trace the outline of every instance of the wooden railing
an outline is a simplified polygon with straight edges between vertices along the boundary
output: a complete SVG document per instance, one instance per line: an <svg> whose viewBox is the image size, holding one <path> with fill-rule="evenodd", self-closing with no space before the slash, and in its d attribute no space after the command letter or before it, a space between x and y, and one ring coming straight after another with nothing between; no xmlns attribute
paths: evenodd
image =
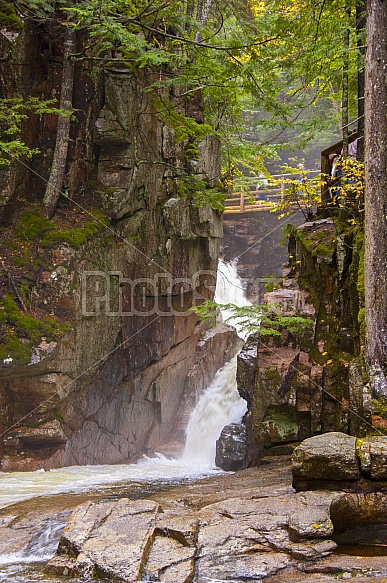
<svg viewBox="0 0 387 583"><path fill-rule="evenodd" d="M238 213L251 212L270 209L274 203L281 199L281 191L278 189L260 189L258 194L251 192L242 191L233 193L232 196L224 201L225 208L224 213Z"/></svg>
<svg viewBox="0 0 387 583"><path fill-rule="evenodd" d="M279 187L260 187L260 183L265 179L262 176L244 177L240 184L241 188L236 184L234 188L230 193L230 197L225 200L225 213L240 213L270 209L274 204L283 199L285 190L285 180L289 177L296 179L301 175L290 173L285 173L267 176L267 181L275 183L279 183ZM341 179L331 177L332 165L332 158L331 154L340 153L343 146L343 141L341 140L327 148L321 152L321 175L326 177L326 181L322 181L321 194L322 206L331 200L330 188ZM357 139L357 132L353 132L349 137L349 144ZM312 170L307 173L312 174L320 172L319 170Z"/></svg>
<svg viewBox="0 0 387 583"><path fill-rule="evenodd" d="M285 192L286 179L290 177L296 180L300 178L300 174L286 173L267 176L269 186L263 188L260 184L266 179L258 176L246 177L240 185L236 184L235 191L231 192L229 197L224 201L226 214L235 213L256 212L270 209L275 204L283 200ZM307 173L318 173L317 169ZM276 185L270 187L270 182Z"/></svg>

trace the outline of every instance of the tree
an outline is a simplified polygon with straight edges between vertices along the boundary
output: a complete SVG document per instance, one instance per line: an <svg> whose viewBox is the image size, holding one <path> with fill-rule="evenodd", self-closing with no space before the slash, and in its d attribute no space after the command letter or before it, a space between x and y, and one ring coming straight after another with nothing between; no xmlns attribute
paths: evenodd
<svg viewBox="0 0 387 583"><path fill-rule="evenodd" d="M13 0L13 5L24 21L29 18L44 26L46 22L64 22L63 13L68 15L62 75L61 108L65 114L70 114L74 64L93 63L95 75L100 75L113 66L125 67L135 75L139 73L149 81L145 90L159 116L179 131L180 141L189 140L191 153L197 151L197 143L204 133L215 132L222 140L225 162L229 169L236 168L245 172L262 170L263 158L273 157L283 141L284 131L293 131L288 137L294 147L304 144L321 130L321 125L331 123L331 116L326 114L326 103L332 112L333 96L340 93L341 79L344 59L349 56L349 70L353 67L352 51L343 50L343 37L349 30L347 14L339 0L312 4L306 0L266 0L262 2L250 0L185 0L179 3L172 0L152 0L145 4L139 0L79 0L75 2L68 0ZM70 123L70 116L64 115L58 122L56 146L49 181L44 198L45 213L52 216L62 187L65 172ZM182 104L195 104L195 100L205 108L206 129L201 118L194 129ZM75 31L79 31L80 46L75 51ZM354 7L355 0L347 0Z"/></svg>
<svg viewBox="0 0 387 583"><path fill-rule="evenodd" d="M53 215L63 187L69 142L72 107L72 98L74 82L74 64L70 57L75 53L76 43L76 32L69 22L65 32L62 74L61 89L59 107L62 113L58 118L56 141L50 175L43 200L43 207L45 215L50 218Z"/></svg>
<svg viewBox="0 0 387 583"><path fill-rule="evenodd" d="M365 75L364 70L365 42L365 26L366 22L365 9L365 3L361 0L359 0L356 10L357 47L359 52L358 57L358 122L357 161L364 162L364 94Z"/></svg>
<svg viewBox="0 0 387 583"><path fill-rule="evenodd" d="M345 16L348 21L348 27L344 33L344 45L343 66L342 89L342 97L341 104L342 116L341 114L342 124L343 150L343 156L348 158L348 144L349 100L349 70L350 62L349 58L350 40L350 30L349 23L351 15L351 10L349 7L345 9Z"/></svg>
<svg viewBox="0 0 387 583"><path fill-rule="evenodd" d="M387 12L384 0L367 0L367 23L366 28L367 42L365 72L365 178L366 183L365 194L365 311L366 333L366 364L374 397L387 397L387 230L387 102Z"/></svg>

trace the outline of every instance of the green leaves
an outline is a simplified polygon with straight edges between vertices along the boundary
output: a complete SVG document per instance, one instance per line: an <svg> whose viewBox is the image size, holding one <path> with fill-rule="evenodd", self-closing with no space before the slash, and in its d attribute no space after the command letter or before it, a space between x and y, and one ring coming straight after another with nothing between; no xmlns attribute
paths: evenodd
<svg viewBox="0 0 387 583"><path fill-rule="evenodd" d="M199 316L201 320L211 320L215 323L217 317L221 309L226 311L232 315L226 319L226 323L231 320L237 322L241 329L250 333L256 333L260 337L277 336L281 336L282 330L286 330L291 333L297 335L303 334L311 330L313 325L313 319L297 314L285 315L278 306L265 304L260 305L256 304L240 307L233 304L218 304L211 301L207 301L191 309Z"/></svg>
<svg viewBox="0 0 387 583"><path fill-rule="evenodd" d="M278 218L280 219L293 213L296 209L301 211L307 221L313 215L314 209L321 201L321 178L320 174L309 175L302 162L295 166L290 166L286 165L282 167L284 173L288 174L288 177L272 181L274 185L283 185L283 195L280 202L273 206L272 212L279 212ZM293 162L298 162L294 158Z"/></svg>
<svg viewBox="0 0 387 583"><path fill-rule="evenodd" d="M21 98L5 99L0 99L0 165L8 165L11 156L17 157L24 156L31 157L40 150L31 148L22 141L21 136L22 122L32 114L39 115L50 114L63 115L62 111L54 106L55 100L41 100L35 97L31 97L25 100Z"/></svg>
<svg viewBox="0 0 387 583"><path fill-rule="evenodd" d="M147 79L145 91L151 96L157 113L174 129L177 141L189 140L194 149L204 133L215 133L221 138L224 168L230 173L234 168L246 174L262 171L265 159L274 158L285 142L291 142L292 149L307 144L325 124L336 125L341 72L344 58L343 35L351 27L350 60L351 93L355 96L355 75L358 65L358 54L354 29L354 12L348 20L338 0L311 3L307 0L220 0L216 2L157 0L90 0L69 1L15 0L12 17L20 11L39 19L56 19L80 30L87 43L73 59L93 62L95 76L116 66L126 67L134 74ZM3 134L3 151L29 153L17 138L24 116L32 112L40 115L56 111L47 103L15 104L6 105L10 111ZM184 113L189 97L202 97L206 124L197 123ZM205 14L204 5L211 7Z"/></svg>
<svg viewBox="0 0 387 583"><path fill-rule="evenodd" d="M100 59L99 67L116 62L129 62L137 66L138 68L168 66L173 70L182 63L172 48L165 43L163 35L157 35L160 24L160 18L166 25L171 15L170 2L156 1L147 5L134 1L109 0L102 2L98 0L93 0L89 2L80 2L74 6L70 6L66 8L78 28L86 28L90 40L89 45L94 56Z"/></svg>
<svg viewBox="0 0 387 583"><path fill-rule="evenodd" d="M192 199L197 207L203 207L208 205L215 210L223 211L225 207L223 203L227 197L227 193L221 191L216 188L208 188L206 182L195 175L182 175L178 189L179 196Z"/></svg>

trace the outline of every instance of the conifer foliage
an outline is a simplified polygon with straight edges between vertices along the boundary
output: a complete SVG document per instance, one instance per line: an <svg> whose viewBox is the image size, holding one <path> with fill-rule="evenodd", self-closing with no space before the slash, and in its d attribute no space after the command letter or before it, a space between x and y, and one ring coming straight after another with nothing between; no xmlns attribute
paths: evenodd
<svg viewBox="0 0 387 583"><path fill-rule="evenodd" d="M357 52L350 49L357 45L353 7L342 11L339 1L310 3L305 0L286 2L279 0L153 0L145 3L139 0L14 0L7 2L0 2L0 24L8 31L20 31L31 21L37 28L55 24L58 35L64 39L62 61L62 86L58 101L54 104L61 112L58 123L57 140L49 181L43 201L46 214L52 216L63 184L73 108L71 97L74 80L74 65L87 64L95 78L114 66L125 67L135 75L145 71L151 78L147 90L160 114L182 134L192 136L192 121L181 113L182 100L202 103L203 119L197 119L196 134L215 133L222 139L224 170L226 174L262 170L265 159L275 157L276 151L290 140L296 145L304 144L335 119L343 62L347 63L351 89L351 71L358 65ZM13 123L6 121L1 127L0 146L5 164L14 156L34 155L35 149L23 143L23 120L17 116L21 106L25 115L33 114L28 100L14 105L5 93L0 96L0 111L8 110ZM32 95L33 99L40 101L43 114L43 101L40 95ZM349 37L349 46L343 41Z"/></svg>

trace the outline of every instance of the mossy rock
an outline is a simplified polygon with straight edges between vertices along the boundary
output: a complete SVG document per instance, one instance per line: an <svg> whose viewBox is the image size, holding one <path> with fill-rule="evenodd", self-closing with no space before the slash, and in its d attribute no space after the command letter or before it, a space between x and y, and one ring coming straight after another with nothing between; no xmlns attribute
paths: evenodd
<svg viewBox="0 0 387 583"><path fill-rule="evenodd" d="M15 233L18 239L22 241L26 240L31 241L41 236L48 231L55 229L54 223L50 220L44 217L42 212L40 209L34 208L20 214Z"/></svg>
<svg viewBox="0 0 387 583"><path fill-rule="evenodd" d="M22 30L22 23L17 13L15 5L11 4L10 2L0 1L0 27L4 27L9 28L13 30Z"/></svg>
<svg viewBox="0 0 387 583"><path fill-rule="evenodd" d="M15 364L27 364L30 362L32 349L40 344L44 338L47 342L58 340L65 332L69 328L69 324L60 324L53 319L47 316L41 319L28 314L24 314L18 307L13 299L8 294L0 300L0 361L10 356L13 360Z"/></svg>
<svg viewBox="0 0 387 583"><path fill-rule="evenodd" d="M295 409L286 405L270 406L263 421L259 426L259 431L261 439L266 447L277 444L292 443L298 441L299 427L297 422Z"/></svg>
<svg viewBox="0 0 387 583"><path fill-rule="evenodd" d="M66 244L74 248L78 249L89 239L96 235L100 229L109 224L103 212L97 210L90 213L92 217L90 220L86 220L82 226L71 229L60 229L57 224L43 216L41 208L34 208L21 213L16 229L16 235L19 240L31 242L40 238L40 245L44 248L51 248L61 244Z"/></svg>

